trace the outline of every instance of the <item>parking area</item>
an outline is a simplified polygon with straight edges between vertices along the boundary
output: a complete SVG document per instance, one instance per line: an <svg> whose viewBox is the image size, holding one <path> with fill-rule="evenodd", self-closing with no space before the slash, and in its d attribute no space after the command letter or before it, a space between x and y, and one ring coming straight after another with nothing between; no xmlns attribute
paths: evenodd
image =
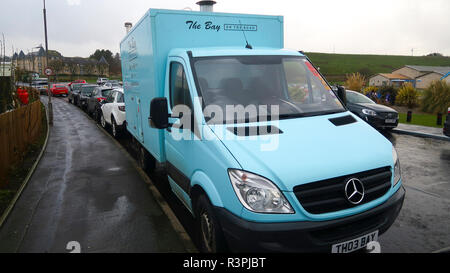
<svg viewBox="0 0 450 273"><path fill-rule="evenodd" d="M394 224L381 238L382 250L386 252L400 252L405 253L432 252L444 249L450 246L450 219L449 215L450 207L450 142L404 135L392 134L385 135L395 146L399 155L402 169L403 182L406 189L406 196L404 204L399 216Z"/></svg>

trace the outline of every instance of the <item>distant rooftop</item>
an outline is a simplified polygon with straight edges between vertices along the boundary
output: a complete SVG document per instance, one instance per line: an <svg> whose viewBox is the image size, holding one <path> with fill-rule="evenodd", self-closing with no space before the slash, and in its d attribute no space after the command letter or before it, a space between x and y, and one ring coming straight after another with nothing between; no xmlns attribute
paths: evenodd
<svg viewBox="0 0 450 273"><path fill-rule="evenodd" d="M382 73L378 74L386 78L391 79L408 80L412 79L408 77L400 74L384 73Z"/></svg>
<svg viewBox="0 0 450 273"><path fill-rule="evenodd" d="M444 75L450 72L450 67L429 66L420 66L410 65L406 65L406 67L422 72L434 72L439 74Z"/></svg>

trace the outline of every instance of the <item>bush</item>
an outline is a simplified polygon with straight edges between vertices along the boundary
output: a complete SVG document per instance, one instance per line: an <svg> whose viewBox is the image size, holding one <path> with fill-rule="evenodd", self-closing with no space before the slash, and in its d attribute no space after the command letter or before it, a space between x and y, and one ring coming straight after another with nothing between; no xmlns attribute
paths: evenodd
<svg viewBox="0 0 450 273"><path fill-rule="evenodd" d="M364 86L366 82L366 80L364 76L359 73L354 73L350 75L347 75L347 79L346 80L345 85L347 89L359 92L362 92Z"/></svg>
<svg viewBox="0 0 450 273"><path fill-rule="evenodd" d="M397 93L398 95L398 89L392 86L388 85L384 86L383 85L380 89L381 96L383 100L383 101L388 102L393 105L394 104L395 104Z"/></svg>
<svg viewBox="0 0 450 273"><path fill-rule="evenodd" d="M450 85L444 81L438 80L433 82L432 82L430 86L425 90L423 94L422 105L422 111L431 113L435 114L438 113L442 113L442 114L447 112L448 107L450 107Z"/></svg>
<svg viewBox="0 0 450 273"><path fill-rule="evenodd" d="M363 91L363 94L367 95L368 94L372 92L376 92L376 94L379 90L378 87L374 86L368 86L370 87L366 87Z"/></svg>
<svg viewBox="0 0 450 273"><path fill-rule="evenodd" d="M405 83L399 90L396 99L397 104L401 105L406 106L411 109L418 105L419 99L419 94L417 90L415 89L411 83Z"/></svg>

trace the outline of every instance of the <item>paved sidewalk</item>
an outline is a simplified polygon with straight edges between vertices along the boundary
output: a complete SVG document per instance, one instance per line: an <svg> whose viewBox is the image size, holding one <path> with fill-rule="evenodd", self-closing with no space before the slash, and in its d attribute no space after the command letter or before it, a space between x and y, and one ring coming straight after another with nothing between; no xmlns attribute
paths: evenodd
<svg viewBox="0 0 450 273"><path fill-rule="evenodd" d="M76 107L59 99L53 99L54 123L51 129L47 148L35 172L5 223L0 230L0 252L70 252L66 248L69 241L80 242L82 252L186 252L183 243L159 205L135 168L131 160L122 150ZM48 101L44 96L43 101Z"/></svg>
<svg viewBox="0 0 450 273"><path fill-rule="evenodd" d="M427 127L425 126L414 125L399 123L397 128L393 130L394 133L398 133L411 135L421 137L425 137L437 139L450 141L450 138L444 135L443 132L442 128Z"/></svg>

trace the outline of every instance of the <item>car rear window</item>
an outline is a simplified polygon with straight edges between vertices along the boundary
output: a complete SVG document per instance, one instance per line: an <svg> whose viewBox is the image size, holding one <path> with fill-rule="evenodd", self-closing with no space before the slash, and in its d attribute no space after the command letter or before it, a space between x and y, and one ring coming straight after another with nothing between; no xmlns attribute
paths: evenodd
<svg viewBox="0 0 450 273"><path fill-rule="evenodd" d="M123 93L119 92L118 91L117 102L119 103L123 103L124 101L124 97Z"/></svg>
<svg viewBox="0 0 450 273"><path fill-rule="evenodd" d="M83 95L87 95L92 94L93 89L94 91L95 86L84 86L81 88L81 92Z"/></svg>
<svg viewBox="0 0 450 273"><path fill-rule="evenodd" d="M113 90L111 89L105 89L107 90L102 90L102 96L105 97L109 96Z"/></svg>

